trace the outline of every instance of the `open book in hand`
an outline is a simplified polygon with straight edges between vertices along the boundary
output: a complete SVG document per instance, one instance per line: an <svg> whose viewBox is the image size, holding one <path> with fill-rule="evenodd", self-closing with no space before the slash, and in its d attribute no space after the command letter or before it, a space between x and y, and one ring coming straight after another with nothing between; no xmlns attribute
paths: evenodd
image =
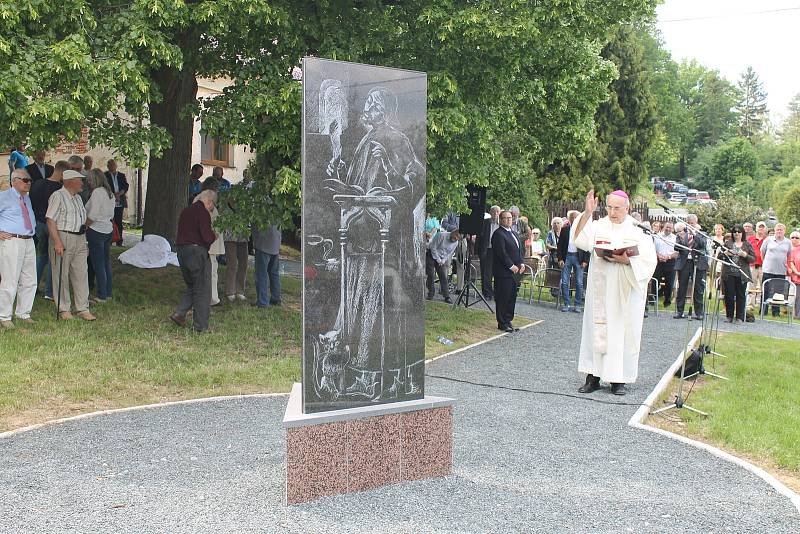
<svg viewBox="0 0 800 534"><path fill-rule="evenodd" d="M634 241L624 240L620 242L615 242L602 238L597 238L594 247L594 251L601 257L609 257L613 255L620 255L627 253L628 257L639 256L638 244Z"/></svg>

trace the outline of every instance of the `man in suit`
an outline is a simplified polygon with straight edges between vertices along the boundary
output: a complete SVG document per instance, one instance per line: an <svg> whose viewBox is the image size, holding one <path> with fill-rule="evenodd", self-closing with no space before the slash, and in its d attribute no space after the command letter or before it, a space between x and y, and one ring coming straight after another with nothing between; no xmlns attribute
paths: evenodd
<svg viewBox="0 0 800 534"><path fill-rule="evenodd" d="M500 212L500 227L494 233L491 239L494 260L493 271L495 282L494 294L496 305L496 315L499 329L508 332L512 332L519 329L513 327L512 322L514 317L517 294L519 285L517 276L524 270L522 251L523 244L518 235L511 229L512 221L512 214L508 211Z"/></svg>
<svg viewBox="0 0 800 534"><path fill-rule="evenodd" d="M117 165L115 159L109 159L107 165L108 170L105 174L106 178L114 193L116 201L114 213L114 221L119 232L119 240L116 246L122 246L122 230L123 214L124 210L127 206L127 198L126 194L129 188L129 185L124 174L117 171Z"/></svg>
<svg viewBox="0 0 800 534"><path fill-rule="evenodd" d="M54 166L45 163L45 151L39 150L34 153L34 162L26 166L25 168L32 179L34 183L40 180L47 179L51 177L54 171Z"/></svg>
<svg viewBox="0 0 800 534"><path fill-rule="evenodd" d="M706 256L706 238L695 231L698 227L696 214L689 214L685 225L679 223L681 230L676 229L676 246L678 256L675 261L675 269L678 274L678 290L676 300L676 313L673 318L679 319L684 318L684 308L690 280L694 279L694 288L692 298L692 306L695 319L702 320L704 311L704 296L706 275L708 268L708 260Z"/></svg>

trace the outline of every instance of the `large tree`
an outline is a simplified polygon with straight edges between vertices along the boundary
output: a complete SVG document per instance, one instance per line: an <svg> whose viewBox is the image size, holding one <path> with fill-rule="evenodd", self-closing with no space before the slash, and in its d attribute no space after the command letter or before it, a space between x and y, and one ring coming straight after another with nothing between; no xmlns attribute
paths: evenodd
<svg viewBox="0 0 800 534"><path fill-rule="evenodd" d="M533 183L533 168L578 151L594 136L593 114L614 74L613 65L598 54L614 27L653 12L654 0L632 0L622 3L593 0L564 0L533 3L514 0L431 1L329 0L298 2L290 0L142 0L122 3L115 0L68 0L58 3L23 0L16 2L0 1L0 36L0 55L7 65L29 64L31 73L13 71L0 82L0 111L7 145L21 136L44 148L55 145L59 134L76 138L81 126L89 126L92 143L102 141L136 164L150 148L145 231L172 237L187 185L193 120L201 116L205 132L230 143L246 143L256 148L259 158L253 170L258 195L272 199L253 207L267 221L285 217L298 199L300 84L291 74L304 54L427 71L429 78L429 198L433 206L460 205L466 182L501 187L512 180ZM196 77L229 78L234 83L217 98L198 103Z"/></svg>
<svg viewBox="0 0 800 534"><path fill-rule="evenodd" d="M751 140L764 130L768 119L767 102L766 104L767 95L758 76L752 67L748 66L747 70L741 75L738 85L740 92L740 98L736 107L739 114L739 135Z"/></svg>
<svg viewBox="0 0 800 534"><path fill-rule="evenodd" d="M658 126L657 135L647 163L649 172L674 179L681 177L681 162L685 162L686 155L694 146L697 126L694 110L687 106L681 92L683 88L679 74L679 65L673 60L669 51L665 49L660 36L655 28L645 27L638 32L643 45L643 58L650 75L651 91L656 102L656 110Z"/></svg>
<svg viewBox="0 0 800 534"><path fill-rule="evenodd" d="M649 75L643 57L643 46L638 33L631 26L621 26L611 40L602 51L602 56L612 62L616 67L618 74L608 87L606 100L600 104L595 114L596 134L584 155L566 157L550 167L543 180L545 196L560 198L580 198L592 184L601 195L618 188L634 192L647 176L646 161L657 134L657 124L655 99L651 93Z"/></svg>

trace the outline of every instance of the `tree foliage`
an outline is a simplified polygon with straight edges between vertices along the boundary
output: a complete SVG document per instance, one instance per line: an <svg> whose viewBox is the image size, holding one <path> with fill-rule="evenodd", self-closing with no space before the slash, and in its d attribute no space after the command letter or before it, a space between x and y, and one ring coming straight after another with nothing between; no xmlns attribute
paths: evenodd
<svg viewBox="0 0 800 534"><path fill-rule="evenodd" d="M115 0L0 1L0 54L7 65L30 65L29 71L19 67L0 80L0 113L6 145L23 137L36 147L50 148L62 137L77 138L83 125L90 128L90 142L106 144L135 166L142 163L150 148L145 230L171 238L188 180L192 121L200 117L204 132L224 142L249 144L259 154L251 172L261 204L240 210L242 215L287 224L297 210L299 194L300 84L292 75L304 54L428 72L428 198L433 208L463 207L464 184L475 183L501 189L512 183L533 184L536 169L580 151L595 137L594 114L616 72L613 63L598 54L618 26L651 15L656 1L549 0L544 2L521 2L517 0L434 1L328 0L297 2L289 0L172 0L119 2ZM195 78L229 78L233 84L215 98L197 102Z"/></svg>
<svg viewBox="0 0 800 534"><path fill-rule="evenodd" d="M730 190L722 193L714 204L693 205L691 211L697 215L700 224L705 231L710 231L715 223L720 223L729 230L733 224L748 222L754 223L760 220L764 220L766 216L766 210L752 202L749 197Z"/></svg>
<svg viewBox="0 0 800 534"><path fill-rule="evenodd" d="M617 188L634 192L647 175L646 161L657 136L655 99L650 91L650 82L644 57L644 48L639 33L629 26L621 26L613 38L604 48L601 55L615 65L618 74L608 87L608 95L595 114L596 136L581 156L571 155L552 165L544 175L542 188L545 196L563 199L581 198L592 185L601 196Z"/></svg>
<svg viewBox="0 0 800 534"><path fill-rule="evenodd" d="M781 132L781 139L786 142L795 143L800 143L800 92L792 98L787 109L789 113L782 125Z"/></svg>
<svg viewBox="0 0 800 534"><path fill-rule="evenodd" d="M705 189L715 194L728 190L744 194L751 194L753 186L753 180L760 177L760 161L754 148L745 138L737 137L711 148L703 166L698 168L694 183L700 189Z"/></svg>

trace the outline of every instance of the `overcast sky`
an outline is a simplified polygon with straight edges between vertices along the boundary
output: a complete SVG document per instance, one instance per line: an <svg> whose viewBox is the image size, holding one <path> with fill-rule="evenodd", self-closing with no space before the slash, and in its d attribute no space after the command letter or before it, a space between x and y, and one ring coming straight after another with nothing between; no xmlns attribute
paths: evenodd
<svg viewBox="0 0 800 534"><path fill-rule="evenodd" d="M658 25L667 49L671 51L674 60L679 62L682 58L695 58L704 66L719 70L724 77L735 83L748 65L754 68L768 94L768 108L774 121L786 116L788 103L796 93L800 93L800 0L666 0L658 9Z"/></svg>

